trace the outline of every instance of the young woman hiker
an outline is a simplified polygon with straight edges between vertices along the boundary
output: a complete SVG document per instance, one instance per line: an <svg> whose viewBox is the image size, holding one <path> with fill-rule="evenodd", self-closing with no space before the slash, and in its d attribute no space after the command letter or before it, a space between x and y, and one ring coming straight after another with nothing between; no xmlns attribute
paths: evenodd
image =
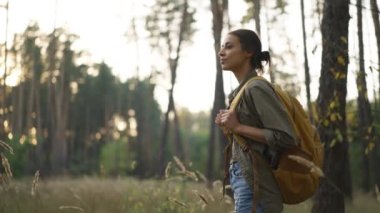
<svg viewBox="0 0 380 213"><path fill-rule="evenodd" d="M255 80L249 81L251 78L263 73L263 66L262 62L270 63L270 57L269 52L261 50L261 41L255 32L245 29L239 29L228 33L223 42L219 54L220 60L223 70L231 71L235 76L240 85L229 95L229 99L230 105L242 86L244 90L235 109L222 109L217 115L214 122L225 131L238 135L244 138L248 143L249 148L258 156L253 158L246 151L237 141L237 137L232 136L231 143L226 149L226 159L229 168L226 171L226 178L228 178L233 192L235 203L235 212L240 213L256 212L277 213L282 211L283 207L282 197L271 170L277 166L278 157L278 153L296 144L294 133L286 111L272 88L267 82L260 80ZM249 83L243 87L247 81Z"/></svg>

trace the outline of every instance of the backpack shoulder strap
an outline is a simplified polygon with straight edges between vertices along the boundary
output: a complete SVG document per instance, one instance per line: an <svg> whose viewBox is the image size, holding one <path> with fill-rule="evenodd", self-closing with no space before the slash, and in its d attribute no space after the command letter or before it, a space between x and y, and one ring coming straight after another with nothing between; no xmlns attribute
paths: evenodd
<svg viewBox="0 0 380 213"><path fill-rule="evenodd" d="M233 99L230 105L230 109L235 110L239 102L242 95L243 94L246 87L249 83L258 78L262 78L263 77L256 76L251 78L250 78L240 89L237 94Z"/></svg>

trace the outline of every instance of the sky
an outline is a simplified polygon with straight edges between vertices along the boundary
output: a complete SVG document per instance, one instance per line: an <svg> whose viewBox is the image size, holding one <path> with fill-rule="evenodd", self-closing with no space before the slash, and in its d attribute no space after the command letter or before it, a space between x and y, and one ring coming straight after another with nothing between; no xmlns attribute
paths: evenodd
<svg viewBox="0 0 380 213"><path fill-rule="evenodd" d="M29 22L33 20L38 22L42 32L50 33L55 27L65 27L72 33L79 35L79 39L74 43L74 48L87 51L91 54L88 60L95 62L105 61L112 69L114 73L122 79L126 79L136 75L136 66L139 66L139 77L149 76L151 64L156 61L150 53L149 48L143 28L143 16L147 12L146 7L154 3L154 0L17 0L9 0L9 28L8 40L11 40L13 34L24 31ZM196 31L191 44L184 46L177 72L177 79L174 91L174 96L177 107L185 107L194 112L211 110L213 101L216 71L211 23L212 15L209 9L209 1L201 0L191 0L191 4L197 8L195 27ZM278 55L283 54L283 58L289 62L282 69L287 72L298 75L297 83L303 84L303 50L299 1L288 1L287 15L281 15L281 20L276 24L267 24L268 20L278 15L275 10L262 10L262 36L263 50L268 50L268 41L270 38L271 50ZM320 36L318 32L313 34L312 29L319 22L310 19L310 14L315 5L310 5L310 1L305 1L308 42L308 51L312 81L312 100L317 98L320 64ZM375 46L370 12L364 11L365 44L367 48L366 55L368 62L377 63ZM243 0L232 0L230 4L229 14L232 28L247 27L252 29L253 23L245 25L240 24L241 17L246 11L246 5ZM168 97L167 93L169 79L157 82L156 97L163 109L166 110ZM137 19L139 38L137 44L126 36L133 16ZM230 72L223 72L226 95L238 84ZM5 37L5 14L5 9L0 7L0 42L4 43ZM368 75L369 90L373 85L377 86L374 75ZM350 48L353 52L357 51L357 43L353 36ZM354 62L349 65L349 73L354 74L356 68ZM294 57L284 54L289 47L294 51ZM353 19L349 30L355 33L356 23ZM354 82L354 75L349 75L349 84ZM350 91L349 96L355 97L357 91ZM5 4L7 0L0 0L0 6ZM356 11L352 10L352 15L356 17ZM305 97L303 89L300 96ZM315 47L316 51L312 52Z"/></svg>

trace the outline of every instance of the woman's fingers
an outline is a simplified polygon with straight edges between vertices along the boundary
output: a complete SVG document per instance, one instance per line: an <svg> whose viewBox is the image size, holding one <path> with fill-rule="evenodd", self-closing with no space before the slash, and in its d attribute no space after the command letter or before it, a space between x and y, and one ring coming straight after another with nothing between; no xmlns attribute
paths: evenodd
<svg viewBox="0 0 380 213"><path fill-rule="evenodd" d="M223 126L231 129L236 125L237 125L238 119L237 121L236 113L233 111L228 111L224 112L221 116L221 122Z"/></svg>
<svg viewBox="0 0 380 213"><path fill-rule="evenodd" d="M221 109L217 115L216 115L215 119L215 123L221 126L225 126L229 124L227 123L234 118L230 118L234 115L233 112L234 111L227 110L225 109Z"/></svg>

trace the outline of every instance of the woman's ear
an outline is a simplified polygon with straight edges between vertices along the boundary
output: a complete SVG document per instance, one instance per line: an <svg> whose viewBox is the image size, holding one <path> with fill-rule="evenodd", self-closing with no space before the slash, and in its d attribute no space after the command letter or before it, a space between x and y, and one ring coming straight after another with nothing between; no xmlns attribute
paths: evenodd
<svg viewBox="0 0 380 213"><path fill-rule="evenodd" d="M247 58L252 58L254 54L255 53L251 52L245 51L245 54Z"/></svg>

